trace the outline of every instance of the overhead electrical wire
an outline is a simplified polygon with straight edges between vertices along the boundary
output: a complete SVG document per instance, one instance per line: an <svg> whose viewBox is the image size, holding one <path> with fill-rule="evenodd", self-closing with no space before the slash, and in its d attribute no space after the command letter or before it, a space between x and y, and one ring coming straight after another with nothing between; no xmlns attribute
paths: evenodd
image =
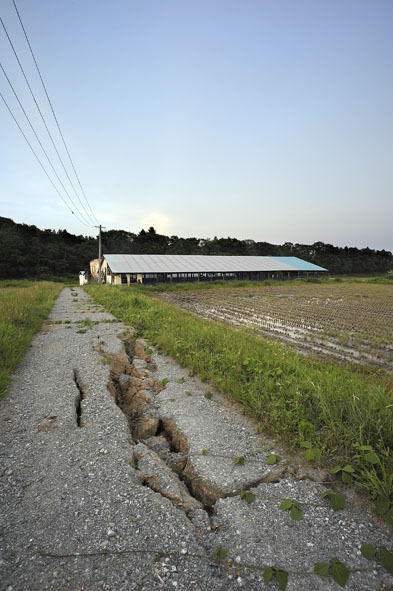
<svg viewBox="0 0 393 591"><path fill-rule="evenodd" d="M76 197L78 200L88 219L94 224L94 219L84 206L65 166L63 159L58 150L52 135L49 129L44 116L33 91L15 48L3 20L0 15L0 21L18 64L36 107L47 132L60 163Z"/></svg>
<svg viewBox="0 0 393 591"><path fill-rule="evenodd" d="M18 9L15 0L12 0L13 4L27 43L33 60L36 68L43 88L47 99L60 136L67 154L76 178L82 193L88 206L90 211L98 224L99 222L89 202L81 182L69 150L63 135L58 119L56 115L51 101L39 67L33 50L28 36L23 23Z"/></svg>
<svg viewBox="0 0 393 591"><path fill-rule="evenodd" d="M83 220L79 218L77 214L72 210L55 184L40 159L20 125L11 109L0 90L0 96L4 104L18 128L43 171L62 201L79 222L88 227L91 225L86 224Z"/></svg>
<svg viewBox="0 0 393 591"><path fill-rule="evenodd" d="M34 135L46 157L49 164L51 168L62 187L74 208L78 213L80 217L84 220L84 217L70 195L68 191L64 185L55 168L36 131L31 121L22 104L20 99L5 70L1 62L0 63L0 67L20 107ZM90 228L91 224L84 221L84 224Z"/></svg>

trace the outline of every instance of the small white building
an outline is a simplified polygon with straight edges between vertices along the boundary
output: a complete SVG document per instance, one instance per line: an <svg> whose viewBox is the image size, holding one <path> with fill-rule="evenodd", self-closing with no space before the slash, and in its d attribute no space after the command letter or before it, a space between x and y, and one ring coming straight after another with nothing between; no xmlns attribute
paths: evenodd
<svg viewBox="0 0 393 591"><path fill-rule="evenodd" d="M79 274L79 284L82 286L88 283L88 279L87 272L85 271L80 271Z"/></svg>

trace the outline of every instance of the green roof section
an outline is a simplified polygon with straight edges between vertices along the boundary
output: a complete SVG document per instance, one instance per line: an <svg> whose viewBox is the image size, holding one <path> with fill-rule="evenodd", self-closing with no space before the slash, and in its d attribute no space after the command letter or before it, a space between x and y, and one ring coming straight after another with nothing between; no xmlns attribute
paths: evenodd
<svg viewBox="0 0 393 591"><path fill-rule="evenodd" d="M289 265L295 269L301 271L328 271L326 269L314 264L296 257L269 257L275 260Z"/></svg>

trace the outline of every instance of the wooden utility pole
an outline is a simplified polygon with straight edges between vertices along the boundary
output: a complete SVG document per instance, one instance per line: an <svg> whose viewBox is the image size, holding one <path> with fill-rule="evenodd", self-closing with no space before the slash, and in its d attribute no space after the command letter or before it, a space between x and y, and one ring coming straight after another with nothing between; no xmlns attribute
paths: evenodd
<svg viewBox="0 0 393 591"><path fill-rule="evenodd" d="M102 229L105 229L105 227L102 227L101 224L98 226L94 226L99 229L98 242L99 240L98 248L99 246L99 256L98 254L99 262L98 282L100 285L102 282L102 275L101 270L102 262L101 243L101 233Z"/></svg>

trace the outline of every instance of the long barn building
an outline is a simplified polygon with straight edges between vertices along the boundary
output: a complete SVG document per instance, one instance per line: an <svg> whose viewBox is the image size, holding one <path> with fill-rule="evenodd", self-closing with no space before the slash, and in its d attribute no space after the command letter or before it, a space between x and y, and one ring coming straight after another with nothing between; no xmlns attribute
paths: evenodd
<svg viewBox="0 0 393 591"><path fill-rule="evenodd" d="M137 255L107 254L103 256L101 269L103 281L110 284L117 284L171 282L177 282L243 279L248 280L285 279L307 276L318 276L328 273L326 269L295 257L243 256L176 255ZM98 279L98 258L90 263L91 272L94 279Z"/></svg>

